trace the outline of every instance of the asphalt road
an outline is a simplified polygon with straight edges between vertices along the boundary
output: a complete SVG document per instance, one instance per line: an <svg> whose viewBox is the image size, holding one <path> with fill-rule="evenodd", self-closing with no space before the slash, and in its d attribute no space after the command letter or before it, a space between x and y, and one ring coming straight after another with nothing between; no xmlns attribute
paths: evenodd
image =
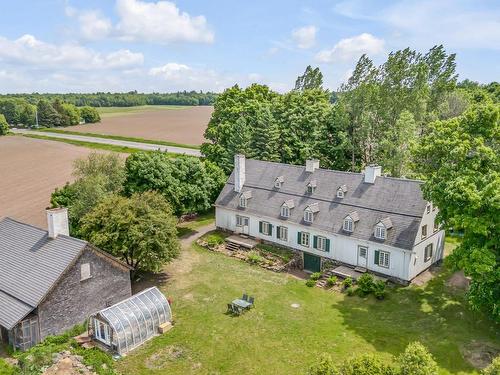
<svg viewBox="0 0 500 375"><path fill-rule="evenodd" d="M22 134L30 134L50 137L95 143L129 147L149 151L159 150L165 152L180 154L199 157L201 156L201 152L199 150L173 146L168 146L157 144L153 144L129 141L111 139L79 135L45 132L39 132L34 130L22 129L11 129L13 133Z"/></svg>

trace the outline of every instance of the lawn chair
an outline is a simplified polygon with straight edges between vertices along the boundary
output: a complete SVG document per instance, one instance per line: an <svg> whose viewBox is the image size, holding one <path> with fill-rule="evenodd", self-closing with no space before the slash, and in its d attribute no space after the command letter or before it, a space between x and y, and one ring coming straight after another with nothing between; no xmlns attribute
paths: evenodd
<svg viewBox="0 0 500 375"><path fill-rule="evenodd" d="M229 303L227 305L227 312L233 314L235 313L233 304Z"/></svg>
<svg viewBox="0 0 500 375"><path fill-rule="evenodd" d="M237 316L241 315L243 311L241 307L236 305L233 305L233 311Z"/></svg>
<svg viewBox="0 0 500 375"><path fill-rule="evenodd" d="M254 307L254 297L252 296L250 297L249 297L248 301L251 305L250 308Z"/></svg>
<svg viewBox="0 0 500 375"><path fill-rule="evenodd" d="M242 300L243 299L244 301L248 301L248 295L247 294L243 294Z"/></svg>

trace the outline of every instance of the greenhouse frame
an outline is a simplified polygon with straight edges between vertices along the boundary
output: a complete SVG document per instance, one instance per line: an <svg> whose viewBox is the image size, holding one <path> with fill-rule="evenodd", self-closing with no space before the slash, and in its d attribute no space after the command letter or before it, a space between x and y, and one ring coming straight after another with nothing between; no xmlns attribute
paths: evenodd
<svg viewBox="0 0 500 375"><path fill-rule="evenodd" d="M152 287L134 295L116 304L91 315L88 321L88 328L89 336L107 348L121 355L125 354L143 343L159 333L159 327L168 322L171 322L172 316L170 305L168 301L165 297L156 287Z"/></svg>

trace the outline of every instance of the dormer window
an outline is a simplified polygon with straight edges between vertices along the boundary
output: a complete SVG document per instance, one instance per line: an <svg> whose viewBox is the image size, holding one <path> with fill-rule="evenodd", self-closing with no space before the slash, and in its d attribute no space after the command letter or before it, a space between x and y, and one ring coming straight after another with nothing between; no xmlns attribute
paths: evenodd
<svg viewBox="0 0 500 375"><path fill-rule="evenodd" d="M354 230L355 222L359 221L359 216L357 212L353 211L347 215L344 219L343 224L343 230L347 232L351 232L351 234Z"/></svg>
<svg viewBox="0 0 500 375"><path fill-rule="evenodd" d="M353 232L353 224L354 226L353 220L349 217L348 217L344 219L343 226L343 230L349 232Z"/></svg>
<svg viewBox="0 0 500 375"><path fill-rule="evenodd" d="M392 222L389 217L388 217L381 220L377 223L375 227L374 234L375 238L382 240L385 240L387 236L387 231L392 228Z"/></svg>
<svg viewBox="0 0 500 375"><path fill-rule="evenodd" d="M284 182L284 177L282 176L280 176L275 179L274 187L278 189L280 189L282 186Z"/></svg>
<svg viewBox="0 0 500 375"><path fill-rule="evenodd" d="M246 191L240 195L239 202L239 207L244 208L246 208L248 205L248 201L252 196L251 191Z"/></svg>
<svg viewBox="0 0 500 375"><path fill-rule="evenodd" d="M347 191L347 186L345 185L341 185L337 190L337 195L336 193L337 198L344 198L345 194Z"/></svg>
<svg viewBox="0 0 500 375"><path fill-rule="evenodd" d="M307 185L307 192L310 194L314 193L316 189L317 183L316 185L316 180L311 180Z"/></svg>
<svg viewBox="0 0 500 375"><path fill-rule="evenodd" d="M310 205L304 210L304 221L308 223L313 223L314 219L314 214L318 212L319 212L319 207L318 203L314 203Z"/></svg>
<svg viewBox="0 0 500 375"><path fill-rule="evenodd" d="M284 202L281 207L280 213L282 218L288 218L290 215L290 211L293 207L294 209L294 203L293 199L291 199Z"/></svg>

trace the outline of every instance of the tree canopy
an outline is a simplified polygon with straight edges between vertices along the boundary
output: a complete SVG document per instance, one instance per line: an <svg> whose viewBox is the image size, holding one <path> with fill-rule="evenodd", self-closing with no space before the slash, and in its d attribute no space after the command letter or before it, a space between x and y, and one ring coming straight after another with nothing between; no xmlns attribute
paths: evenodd
<svg viewBox="0 0 500 375"><path fill-rule="evenodd" d="M90 212L81 219L81 233L82 237L98 247L123 260L136 270L158 272L162 265L176 257L179 253L180 246L177 238L176 219L173 215L172 208L162 196L155 192L144 192L127 197L116 195L107 196Z"/></svg>
<svg viewBox="0 0 500 375"><path fill-rule="evenodd" d="M423 188L425 198L437 205L440 209L438 218L446 229L452 229L463 233L462 241L449 258L457 267L464 270L467 275L472 277L469 298L473 307L485 310L500 321L500 270L498 262L500 255L500 129L499 121L500 107L490 104L475 106L459 117L431 123L415 152L415 169L426 181Z"/></svg>
<svg viewBox="0 0 500 375"><path fill-rule="evenodd" d="M310 65L308 65L303 75L298 77L295 83L295 90L302 91L310 89L322 89L323 81L323 75L318 67L313 69Z"/></svg>
<svg viewBox="0 0 500 375"><path fill-rule="evenodd" d="M6 120L4 115L0 114L0 136L2 135L6 135L9 131L9 126Z"/></svg>

